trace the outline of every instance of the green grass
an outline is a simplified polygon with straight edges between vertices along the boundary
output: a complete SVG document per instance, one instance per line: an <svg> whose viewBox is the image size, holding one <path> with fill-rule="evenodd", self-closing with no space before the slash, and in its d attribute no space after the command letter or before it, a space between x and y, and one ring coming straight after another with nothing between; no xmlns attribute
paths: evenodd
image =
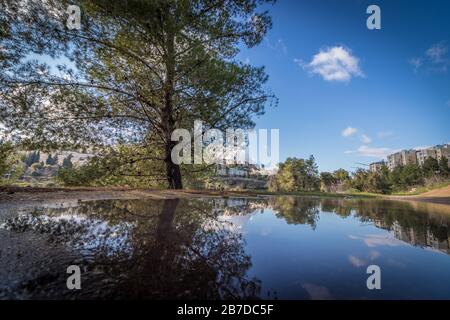
<svg viewBox="0 0 450 320"><path fill-rule="evenodd" d="M342 198L346 197L361 198L373 198L383 196L378 194L363 192L354 192L336 193L316 191L306 191L284 192L273 192L265 190L244 190L242 191L237 191L240 193L252 195L274 195L297 196L312 196L323 197Z"/></svg>
<svg viewBox="0 0 450 320"><path fill-rule="evenodd" d="M406 191L398 191L388 195L383 194L366 192L362 192L355 190L349 190L345 192L341 193L335 193L316 191L307 191L285 192L273 192L265 190L245 190L240 192L247 194L255 195L259 194L272 195L281 195L304 196L313 196L328 197L341 198L345 197L362 198L380 198L391 195L397 196L418 195L435 189L439 189L450 185L450 180L445 182L438 183L427 186L417 187L414 192Z"/></svg>
<svg viewBox="0 0 450 320"><path fill-rule="evenodd" d="M392 195L396 195L400 196L405 195L419 195L426 192L436 189L438 189L446 187L450 185L450 181L444 181L446 182L435 183L437 184L432 184L428 186L424 186L416 187L416 188L413 192L409 191L397 191L392 193Z"/></svg>

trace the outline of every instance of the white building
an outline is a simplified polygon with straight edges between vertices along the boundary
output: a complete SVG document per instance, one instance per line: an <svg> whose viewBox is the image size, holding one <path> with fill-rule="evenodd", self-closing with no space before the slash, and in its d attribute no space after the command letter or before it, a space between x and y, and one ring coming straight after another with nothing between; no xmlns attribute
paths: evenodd
<svg viewBox="0 0 450 320"><path fill-rule="evenodd" d="M433 148L427 148L429 149L418 150L416 154L418 164L422 166L427 158L431 157L432 158L436 158L436 150Z"/></svg>
<svg viewBox="0 0 450 320"><path fill-rule="evenodd" d="M387 162L388 168L392 171L396 167L401 165L416 164L422 166L427 158L434 158L440 161L444 157L450 159L450 144L445 144L443 145L439 145L429 148L418 150L404 150L387 156ZM450 166L450 160L449 162L449 168Z"/></svg>

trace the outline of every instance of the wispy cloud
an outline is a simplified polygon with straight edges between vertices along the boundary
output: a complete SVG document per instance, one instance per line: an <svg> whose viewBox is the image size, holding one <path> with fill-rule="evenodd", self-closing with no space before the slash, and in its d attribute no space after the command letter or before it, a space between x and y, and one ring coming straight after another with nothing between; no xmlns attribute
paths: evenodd
<svg viewBox="0 0 450 320"><path fill-rule="evenodd" d="M320 51L320 52L313 56L312 60L306 64L300 59L293 60L303 68L314 74L320 75L325 81L338 81L345 82L349 81L354 77L365 77L359 65L359 59L352 54L351 50L342 46L337 46L333 47L329 47Z"/></svg>
<svg viewBox="0 0 450 320"><path fill-rule="evenodd" d="M382 235L384 234L365 234L367 235L357 236L352 235L348 236L352 239L357 240L362 240L368 247L389 246L393 247L396 246L402 246L407 245L406 243L398 239L397 240L393 234Z"/></svg>
<svg viewBox="0 0 450 320"><path fill-rule="evenodd" d="M432 147L430 146L417 146L412 149L418 151L420 150L424 150Z"/></svg>
<svg viewBox="0 0 450 320"><path fill-rule="evenodd" d="M449 49L448 45L446 41L442 41L431 45L421 56L412 58L408 61L413 67L414 72L418 72L419 69L424 69L428 71L446 72L450 64Z"/></svg>
<svg viewBox="0 0 450 320"><path fill-rule="evenodd" d="M372 141L370 137L369 138L366 134L362 134L360 138L361 140L364 144L368 144Z"/></svg>
<svg viewBox="0 0 450 320"><path fill-rule="evenodd" d="M299 58L294 58L293 61L302 68L306 68L307 64L305 61Z"/></svg>
<svg viewBox="0 0 450 320"><path fill-rule="evenodd" d="M348 258L349 262L355 267L361 267L367 264L368 263L364 260L352 255L349 255Z"/></svg>
<svg viewBox="0 0 450 320"><path fill-rule="evenodd" d="M385 138L393 136L394 133L391 131L381 131L377 133L377 136L382 139Z"/></svg>
<svg viewBox="0 0 450 320"><path fill-rule="evenodd" d="M343 152L346 154L355 154L359 156L367 157L384 158L389 154L394 153L398 150L382 147L371 147L364 145L360 147L356 150L348 150Z"/></svg>
<svg viewBox="0 0 450 320"><path fill-rule="evenodd" d="M414 68L414 72L417 72L418 70L422 65L422 63L423 63L421 58L412 58L409 60L410 64L412 64Z"/></svg>
<svg viewBox="0 0 450 320"><path fill-rule="evenodd" d="M321 286L309 283L306 283L301 286L307 291L307 292L312 300L328 300L333 299L333 297L330 292L328 288Z"/></svg>
<svg viewBox="0 0 450 320"><path fill-rule="evenodd" d="M266 38L266 43L269 48L275 51L279 54L286 55L288 54L288 50L287 47L282 39L278 39L277 41L273 42L268 38Z"/></svg>
<svg viewBox="0 0 450 320"><path fill-rule="evenodd" d="M433 45L428 49L426 51L426 56L428 56L431 61L432 62L438 64L447 61L446 56L448 52L448 47L446 43L447 42L442 41L442 42Z"/></svg>
<svg viewBox="0 0 450 320"><path fill-rule="evenodd" d="M345 128L341 133L341 135L345 137L349 137L353 135L358 132L358 129L354 128L349 126L350 127Z"/></svg>

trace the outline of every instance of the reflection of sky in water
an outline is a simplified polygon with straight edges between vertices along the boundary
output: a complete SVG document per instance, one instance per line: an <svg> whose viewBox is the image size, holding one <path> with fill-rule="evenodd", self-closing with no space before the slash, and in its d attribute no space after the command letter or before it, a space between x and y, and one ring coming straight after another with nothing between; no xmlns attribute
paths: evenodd
<svg viewBox="0 0 450 320"><path fill-rule="evenodd" d="M221 252L219 259L224 255L219 246L230 240L229 232L243 237L243 250L251 259L251 265L246 271L246 278L261 280L261 298L300 299L370 298L450 298L450 244L448 208L444 214L430 212L426 205L418 207L404 203L367 201L352 202L290 197L249 200L243 199L230 199L204 200L212 207L203 207L206 214L192 217L199 220L199 228L193 233L204 247L197 248L199 253L207 257L208 252ZM177 250L177 241L189 227L191 221L190 214L195 213L195 201L182 201L177 208L177 215L153 211L161 207L162 202L118 202L88 206L88 211L80 211L77 207L20 214L14 219L6 220L0 227L20 231L28 230L50 235L57 242L63 243L86 255L94 256L98 254L130 256L137 251L136 246L142 244L156 235L162 238L161 246L175 240L175 247L167 250ZM366 268L373 264L380 266L382 274L382 290L368 290L366 286L367 275ZM201 241L214 238L201 238L204 232L223 236L218 243ZM181 250L176 259L190 261L191 250ZM186 238L186 244L192 244L192 239ZM119 217L125 210L130 212Z"/></svg>
<svg viewBox="0 0 450 320"><path fill-rule="evenodd" d="M16 218L0 224L0 228L11 230L16 230L19 228L23 231L35 231L47 234L55 241L68 244L72 248L84 254L102 253L109 257L118 254L125 254L130 255L132 252L132 248L129 242L129 234L133 224L125 222L121 222L115 225L111 225L106 221L98 219L90 219L86 215L80 214L62 213L54 216L42 215L28 214L19 214Z"/></svg>
<svg viewBox="0 0 450 320"><path fill-rule="evenodd" d="M230 219L239 225L235 228L245 235L247 253L251 255L253 266L249 272L249 276L255 276L262 280L262 292L268 294L264 297L268 299L271 292L276 292L280 299L302 298L327 299L343 297L350 298L450 298L450 257L444 248L436 249L422 244L412 243L397 238L398 233L381 228L370 222L361 223L360 219L353 214L345 218L325 212L320 212L315 229L304 224L290 225L275 216L273 211L269 209L262 214L247 215L244 219ZM366 268L371 264L380 265L382 272L382 290L368 290L366 286L367 273ZM414 230L420 234L421 230ZM405 229L411 233L414 231Z"/></svg>

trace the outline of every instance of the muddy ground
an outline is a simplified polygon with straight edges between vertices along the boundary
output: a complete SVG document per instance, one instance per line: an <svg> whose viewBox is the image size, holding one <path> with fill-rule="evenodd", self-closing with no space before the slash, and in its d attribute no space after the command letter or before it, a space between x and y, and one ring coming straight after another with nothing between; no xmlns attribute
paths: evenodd
<svg viewBox="0 0 450 320"><path fill-rule="evenodd" d="M168 190L146 189L116 188L49 188L27 187L0 187L0 202L3 207L9 205L18 205L25 206L29 203L34 204L42 202L62 201L66 202L114 199L139 199L143 198L156 199L162 199L210 197L252 197L260 195L268 195L266 191L257 192L253 191L249 192L243 191L222 191L200 190ZM411 201L428 202L440 204L450 205L450 186L430 191L420 195L404 196L379 196L382 198L393 200ZM306 196L309 194L300 194Z"/></svg>

